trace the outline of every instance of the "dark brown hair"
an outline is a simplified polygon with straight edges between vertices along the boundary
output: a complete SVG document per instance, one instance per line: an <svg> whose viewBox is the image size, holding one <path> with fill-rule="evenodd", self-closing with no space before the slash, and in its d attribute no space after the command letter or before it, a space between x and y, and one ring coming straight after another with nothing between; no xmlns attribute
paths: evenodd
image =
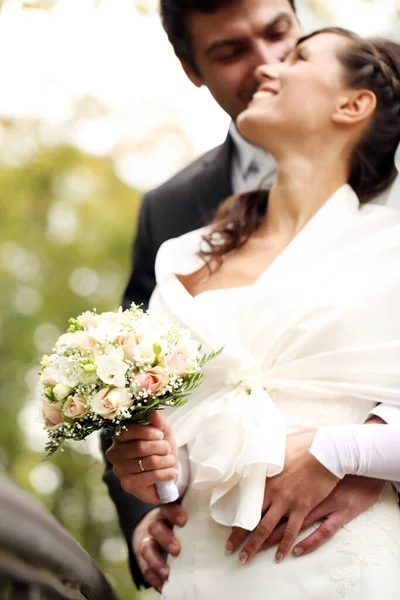
<svg viewBox="0 0 400 600"><path fill-rule="evenodd" d="M160 8L162 23L171 44L178 58L184 60L198 73L198 70L193 55L190 34L188 27L188 16L193 13L198 12L205 14L217 13L220 9L237 4L239 0L161 0L160 4ZM295 0L288 0L288 1L295 12Z"/></svg>
<svg viewBox="0 0 400 600"><path fill-rule="evenodd" d="M395 153L400 140L400 45L383 39L374 39L366 40L347 30L339 28L326 28L299 39L298 44L316 35L323 33L335 33L347 38L350 42L340 53L338 57L344 68L345 84L354 89L368 89L376 95L377 105L369 127L357 147L354 153L349 182L359 197L361 203L365 203L389 187L396 175L394 160ZM220 207L213 222L211 233L203 238L207 246L199 253L209 267L220 266L224 255L243 246L260 226L266 213L268 200L268 190L256 190L228 198Z"/></svg>

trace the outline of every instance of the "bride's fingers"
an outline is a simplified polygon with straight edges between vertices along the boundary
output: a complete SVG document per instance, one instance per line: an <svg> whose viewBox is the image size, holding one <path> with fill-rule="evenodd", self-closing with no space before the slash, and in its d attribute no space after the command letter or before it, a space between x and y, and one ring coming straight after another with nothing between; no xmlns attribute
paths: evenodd
<svg viewBox="0 0 400 600"><path fill-rule="evenodd" d="M132 459L155 455L166 455L172 452L170 445L166 440L157 441L151 440L152 441L141 440L139 441L131 441L113 445L107 450L106 455L109 461L113 464Z"/></svg>
<svg viewBox="0 0 400 600"><path fill-rule="evenodd" d="M225 550L230 553L235 552L248 536L251 531L237 527L233 527L231 534L228 539L225 545Z"/></svg>
<svg viewBox="0 0 400 600"><path fill-rule="evenodd" d="M263 551L268 549L271 547L276 545L282 540L285 529L287 522L284 522L276 527L272 533L266 541L264 542L259 551Z"/></svg>
<svg viewBox="0 0 400 600"><path fill-rule="evenodd" d="M289 517L288 521L286 525L282 540L279 545L276 553L275 558L277 562L281 562L287 556L295 541L298 535L301 530L304 520L305 516L304 512L292 512Z"/></svg>
<svg viewBox="0 0 400 600"><path fill-rule="evenodd" d="M331 513L334 507L331 504L327 499L311 511L302 524L301 531L328 517ZM275 528L275 529L269 538L268 538L260 549L260 551L266 550L278 544L282 540L286 525L286 522ZM313 546L309 551L315 549ZM304 538L307 540L310 538Z"/></svg>
<svg viewBox="0 0 400 600"><path fill-rule="evenodd" d="M253 557L260 548L265 540L269 537L279 521L282 517L284 512L280 504L273 504L269 509L256 528L252 533L249 539L243 547L239 555L239 560L244 563L245 563L252 559Z"/></svg>

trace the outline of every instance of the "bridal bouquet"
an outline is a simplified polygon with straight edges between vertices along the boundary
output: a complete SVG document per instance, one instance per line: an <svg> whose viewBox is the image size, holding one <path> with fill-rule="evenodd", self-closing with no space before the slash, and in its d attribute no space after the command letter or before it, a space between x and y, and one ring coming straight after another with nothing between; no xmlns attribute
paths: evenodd
<svg viewBox="0 0 400 600"><path fill-rule="evenodd" d="M47 459L67 440L83 440L93 432L104 428L109 436L118 435L127 423L149 423L149 410L159 410L166 407L177 407L183 404L192 390L199 386L204 376L202 367L220 352L203 354L199 345L190 336L190 332L175 326L170 326L156 319L133 303L130 309L99 314L89 311L69 320L70 327L57 341L50 356L45 355L41 361L40 384L43 402L42 413L49 440L45 447Z"/></svg>

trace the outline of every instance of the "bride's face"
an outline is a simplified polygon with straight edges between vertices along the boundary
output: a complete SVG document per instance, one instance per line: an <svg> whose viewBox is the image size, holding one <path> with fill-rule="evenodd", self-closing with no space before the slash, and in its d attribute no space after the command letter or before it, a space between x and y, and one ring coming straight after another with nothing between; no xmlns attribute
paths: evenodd
<svg viewBox="0 0 400 600"><path fill-rule="evenodd" d="M278 144L286 140L295 143L296 139L301 140L304 135L309 135L315 132L319 134L329 130L333 113L340 102L341 95L346 90L343 74L343 67L338 57L339 50L343 49L348 42L345 38L333 33L322 33L303 42L292 51L283 63L262 66L257 69L259 87L247 109L240 114L237 120L239 131L251 142L268 150L272 150Z"/></svg>

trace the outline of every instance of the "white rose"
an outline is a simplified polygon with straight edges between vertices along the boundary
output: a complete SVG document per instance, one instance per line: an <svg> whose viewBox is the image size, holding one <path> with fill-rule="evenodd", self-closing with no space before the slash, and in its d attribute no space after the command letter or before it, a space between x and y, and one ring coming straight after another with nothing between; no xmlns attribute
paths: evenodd
<svg viewBox="0 0 400 600"><path fill-rule="evenodd" d="M122 360L120 352L111 352L108 354L96 356L97 375L104 383L111 384L116 387L124 388L126 383L125 375L129 365Z"/></svg>
<svg viewBox="0 0 400 600"><path fill-rule="evenodd" d="M73 342L72 342L74 334L72 333L66 333L62 335L61 335L57 341L56 345L57 347L62 346L67 346L67 347L71 346Z"/></svg>
<svg viewBox="0 0 400 600"><path fill-rule="evenodd" d="M153 346L154 346L154 341L143 341L133 348L132 353L135 361L141 364L152 364L156 357Z"/></svg>
<svg viewBox="0 0 400 600"><path fill-rule="evenodd" d="M125 388L105 388L96 394L91 403L93 411L104 418L111 420L115 418L122 407L129 407L133 404L133 400Z"/></svg>
<svg viewBox="0 0 400 600"><path fill-rule="evenodd" d="M72 390L72 388L68 386L61 383L58 383L53 389L53 393L56 400L60 402L68 396L69 396Z"/></svg>
<svg viewBox="0 0 400 600"><path fill-rule="evenodd" d="M183 347L188 355L193 360L197 359L199 354L199 344L196 340L184 338L178 346Z"/></svg>
<svg viewBox="0 0 400 600"><path fill-rule="evenodd" d="M89 326L88 330L89 336L98 342L103 344L108 342L112 343L120 335L121 329L121 325L118 321L109 319L105 319L101 318L101 319L96 327Z"/></svg>
<svg viewBox="0 0 400 600"><path fill-rule="evenodd" d="M168 331L168 326L162 322L147 315L146 315L134 325L135 334L137 335L138 339L142 341L147 340L151 340L154 342L159 342L162 335Z"/></svg>

